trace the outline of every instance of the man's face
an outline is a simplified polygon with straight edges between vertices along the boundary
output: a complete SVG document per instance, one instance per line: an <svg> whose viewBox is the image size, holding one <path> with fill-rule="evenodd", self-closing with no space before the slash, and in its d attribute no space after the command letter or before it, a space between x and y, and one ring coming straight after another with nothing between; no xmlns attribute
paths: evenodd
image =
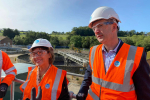
<svg viewBox="0 0 150 100"><path fill-rule="evenodd" d="M92 28L98 41L101 43L105 44L107 42L111 42L111 38L113 37L112 29L112 25L114 24L106 24L108 21L104 19L102 20L100 20L93 22Z"/></svg>

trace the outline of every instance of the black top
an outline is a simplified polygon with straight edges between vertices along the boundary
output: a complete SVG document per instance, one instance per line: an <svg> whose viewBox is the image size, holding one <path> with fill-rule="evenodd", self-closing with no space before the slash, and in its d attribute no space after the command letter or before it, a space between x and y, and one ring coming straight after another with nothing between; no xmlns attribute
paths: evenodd
<svg viewBox="0 0 150 100"><path fill-rule="evenodd" d="M66 77L65 77L63 82L62 87L61 93L58 99L59 100L70 100L70 98L67 84Z"/></svg>
<svg viewBox="0 0 150 100"><path fill-rule="evenodd" d="M144 49L139 66L133 75L132 79L133 79L134 84L135 88L135 91L137 95L137 100L150 100L150 75L149 77L150 73L150 68L146 60L146 53ZM91 72L92 72L89 64L85 72L84 79L81 85L80 89L78 93L83 93L87 95L88 93L89 86L90 86L92 82L91 76ZM117 54L118 52L122 46L123 44L122 40L117 50Z"/></svg>

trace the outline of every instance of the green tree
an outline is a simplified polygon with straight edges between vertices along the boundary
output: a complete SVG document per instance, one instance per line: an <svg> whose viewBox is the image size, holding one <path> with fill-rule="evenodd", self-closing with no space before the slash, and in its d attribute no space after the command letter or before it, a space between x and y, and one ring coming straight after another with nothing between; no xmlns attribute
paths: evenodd
<svg viewBox="0 0 150 100"><path fill-rule="evenodd" d="M50 39L50 35L49 34L44 32L40 32L28 31L25 35L24 39L22 40L25 42L23 42L25 45L32 44L36 39L41 38L49 40Z"/></svg>
<svg viewBox="0 0 150 100"><path fill-rule="evenodd" d="M59 46L59 41L58 37L54 36L55 37L52 37L51 36L50 41L53 47L58 46Z"/></svg>
<svg viewBox="0 0 150 100"><path fill-rule="evenodd" d="M150 36L150 32L148 32L147 35Z"/></svg>
<svg viewBox="0 0 150 100"><path fill-rule="evenodd" d="M132 37L130 36L136 35L136 31L134 30L132 30L128 32L128 36L129 36Z"/></svg>
<svg viewBox="0 0 150 100"><path fill-rule="evenodd" d="M70 39L72 36L70 33L66 38L65 42L66 46L69 46L70 44Z"/></svg>
<svg viewBox="0 0 150 100"><path fill-rule="evenodd" d="M72 35L76 35L85 36L93 36L94 34L93 30L87 26L83 27L82 26L80 27L74 27L71 32Z"/></svg>
<svg viewBox="0 0 150 100"><path fill-rule="evenodd" d="M23 40L20 36L16 35L13 40L13 43L16 45L23 45Z"/></svg>
<svg viewBox="0 0 150 100"><path fill-rule="evenodd" d="M143 44L143 40L138 40L140 41L136 41L135 46L143 47L144 45Z"/></svg>
<svg viewBox="0 0 150 100"><path fill-rule="evenodd" d="M67 32L64 34L68 35L72 33L71 32Z"/></svg>
<svg viewBox="0 0 150 100"><path fill-rule="evenodd" d="M95 36L91 36L90 39L90 47L97 45L99 45L100 44L98 40L97 40Z"/></svg>
<svg viewBox="0 0 150 100"><path fill-rule="evenodd" d="M150 51L150 37L148 36L149 37L145 37L144 40L141 41L142 47L144 47L147 52Z"/></svg>
<svg viewBox="0 0 150 100"><path fill-rule="evenodd" d="M135 45L136 46L140 46L140 45L139 41L144 39L146 37L143 35L134 35L131 37Z"/></svg>
<svg viewBox="0 0 150 100"><path fill-rule="evenodd" d="M5 29L3 31L3 36L6 36L10 38L11 39L13 39L15 36L15 34L13 30L9 28Z"/></svg>
<svg viewBox="0 0 150 100"><path fill-rule="evenodd" d="M144 35L146 33L142 32L137 32L136 35Z"/></svg>
<svg viewBox="0 0 150 100"><path fill-rule="evenodd" d="M88 35L87 37L83 37L82 40L82 48L89 48L90 46L90 37Z"/></svg>
<svg viewBox="0 0 150 100"><path fill-rule="evenodd" d="M73 35L77 35L77 32L75 31L71 31L72 36Z"/></svg>
<svg viewBox="0 0 150 100"><path fill-rule="evenodd" d="M70 45L74 45L76 47L81 48L82 46L82 40L81 36L77 35L73 36L70 38Z"/></svg>
<svg viewBox="0 0 150 100"><path fill-rule="evenodd" d="M118 35L119 37L123 37L127 36L127 32L125 31L118 31Z"/></svg>
<svg viewBox="0 0 150 100"><path fill-rule="evenodd" d="M127 37L123 38L120 38L123 42L131 45L134 45L134 43L132 39L133 38Z"/></svg>
<svg viewBox="0 0 150 100"><path fill-rule="evenodd" d="M15 35L16 37L16 35L20 35L20 33L16 28L14 31Z"/></svg>

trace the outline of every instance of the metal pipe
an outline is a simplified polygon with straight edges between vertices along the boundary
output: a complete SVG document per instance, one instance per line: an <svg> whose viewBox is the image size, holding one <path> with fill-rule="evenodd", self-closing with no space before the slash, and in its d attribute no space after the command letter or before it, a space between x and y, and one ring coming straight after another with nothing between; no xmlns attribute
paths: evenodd
<svg viewBox="0 0 150 100"><path fill-rule="evenodd" d="M14 81L15 82L20 83L24 83L26 81L19 79L15 78Z"/></svg>
<svg viewBox="0 0 150 100"><path fill-rule="evenodd" d="M10 100L14 100L14 96L15 86L15 82L20 83L24 83L26 81L19 79L15 78L12 83L10 87ZM2 79L6 77L4 76L1 77Z"/></svg>
<svg viewBox="0 0 150 100"><path fill-rule="evenodd" d="M84 75L73 73L67 72L68 75L71 75L80 77L84 77Z"/></svg>
<svg viewBox="0 0 150 100"><path fill-rule="evenodd" d="M10 96L10 100L14 100L14 88L15 90L14 86L15 88L15 82L13 81L11 85L11 89L10 93L11 91Z"/></svg>

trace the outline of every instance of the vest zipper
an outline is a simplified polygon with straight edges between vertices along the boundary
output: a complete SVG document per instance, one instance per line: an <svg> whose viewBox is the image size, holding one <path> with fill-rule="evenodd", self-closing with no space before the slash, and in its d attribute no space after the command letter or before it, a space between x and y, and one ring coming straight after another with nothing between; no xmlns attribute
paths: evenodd
<svg viewBox="0 0 150 100"><path fill-rule="evenodd" d="M101 89L103 82L103 80L101 83L99 96L99 100L101 100Z"/></svg>
<svg viewBox="0 0 150 100"><path fill-rule="evenodd" d="M101 99L101 89L103 82L102 80L101 84L99 96L99 100ZM105 76L106 74L106 70L104 58L103 59L104 66L105 72ZM103 55L102 56L103 58Z"/></svg>

